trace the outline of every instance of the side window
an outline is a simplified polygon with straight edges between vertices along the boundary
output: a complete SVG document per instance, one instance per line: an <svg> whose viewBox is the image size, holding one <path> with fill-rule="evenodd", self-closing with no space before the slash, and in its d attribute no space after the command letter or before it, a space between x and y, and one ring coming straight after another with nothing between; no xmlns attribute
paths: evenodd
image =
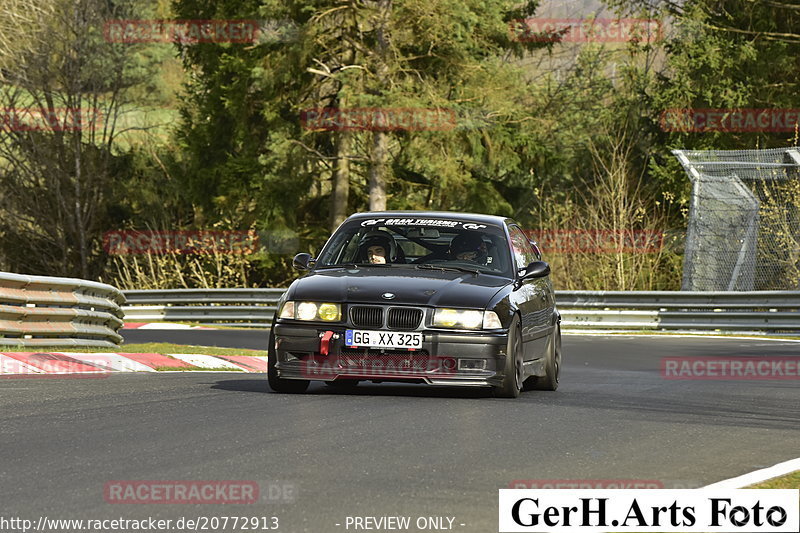
<svg viewBox="0 0 800 533"><path fill-rule="evenodd" d="M532 262L537 260L537 257L527 237L524 233L518 226L513 225L508 227L511 238L511 242L515 263L516 269L524 269Z"/></svg>
<svg viewBox="0 0 800 533"><path fill-rule="evenodd" d="M358 253L358 244L362 235L361 230L352 235L346 245L342 246L340 256L336 261L337 264L353 262L356 261L356 257Z"/></svg>

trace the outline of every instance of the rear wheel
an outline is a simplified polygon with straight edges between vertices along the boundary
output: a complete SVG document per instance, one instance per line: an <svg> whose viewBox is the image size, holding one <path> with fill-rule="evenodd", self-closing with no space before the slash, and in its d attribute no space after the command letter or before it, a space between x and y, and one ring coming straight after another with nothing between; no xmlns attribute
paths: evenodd
<svg viewBox="0 0 800 533"><path fill-rule="evenodd" d="M522 387L523 367L523 355L522 338L519 323L519 319L515 315L509 328L503 379L501 385L493 387L494 396L504 398L515 398L519 396Z"/></svg>
<svg viewBox="0 0 800 533"><path fill-rule="evenodd" d="M548 349L547 358L545 362L545 376L533 377L526 381L526 390L546 390L553 391L557 390L559 383L560 370L562 357L561 342L560 324L557 323L548 344Z"/></svg>
<svg viewBox="0 0 800 533"><path fill-rule="evenodd" d="M279 377L276 365L277 356L275 348L274 335L272 330L269 337L268 356L268 382L271 389L276 392L281 393L302 393L306 391L310 382L309 380L290 380Z"/></svg>

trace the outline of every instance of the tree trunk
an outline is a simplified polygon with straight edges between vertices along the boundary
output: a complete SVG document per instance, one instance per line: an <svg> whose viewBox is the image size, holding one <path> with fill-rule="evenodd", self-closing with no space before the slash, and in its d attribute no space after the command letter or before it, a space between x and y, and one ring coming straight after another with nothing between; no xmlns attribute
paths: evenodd
<svg viewBox="0 0 800 533"><path fill-rule="evenodd" d="M331 217L330 223L332 232L346 219L348 212L349 186L350 178L350 162L349 158L351 150L351 132L343 131L339 136L337 148L337 167L335 171L331 199L331 207L330 209Z"/></svg>
<svg viewBox="0 0 800 533"><path fill-rule="evenodd" d="M74 137L76 138L75 159L75 166L74 189L75 195L74 204L75 227L77 235L80 263L80 276L84 279L88 278L88 259L87 236L81 209L82 199L84 193L81 184L82 179L81 152L79 133Z"/></svg>
<svg viewBox="0 0 800 533"><path fill-rule="evenodd" d="M79 127L73 134L74 144L75 172L74 180L75 200L75 224L77 235L81 278L85 279L89 278L88 267L88 260L87 227L84 214L85 191L83 185L84 174L82 163L82 128ZM77 39L70 48L74 51L75 57L73 61L68 62L72 67L73 72L70 81L72 98L70 98L74 103L75 112L80 113L83 100L82 93L83 88L79 85L80 74L83 70L83 63L86 59L85 44L81 39ZM79 7L86 7L76 5L73 11L73 24L75 28L80 28L85 25L84 19L85 15Z"/></svg>
<svg viewBox="0 0 800 533"><path fill-rule="evenodd" d="M369 175L369 209L372 211L384 211L387 207L386 184L386 171L388 156L388 137L387 133L378 131L373 133L373 143L371 155L371 165Z"/></svg>
<svg viewBox="0 0 800 533"><path fill-rule="evenodd" d="M389 153L388 148L389 141L388 133L376 130L373 134L373 142L371 152L371 164L369 172L369 207L371 211L386 211L387 203L386 184ZM392 10L392 0L377 0L378 18L376 27L377 57L375 72L377 74L378 84L376 93L380 95L384 90L385 81L388 77L389 29L388 28Z"/></svg>

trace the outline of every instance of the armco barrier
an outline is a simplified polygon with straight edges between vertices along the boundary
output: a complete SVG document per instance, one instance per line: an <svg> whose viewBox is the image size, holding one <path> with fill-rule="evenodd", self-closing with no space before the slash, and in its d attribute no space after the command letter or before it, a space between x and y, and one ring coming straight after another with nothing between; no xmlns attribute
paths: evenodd
<svg viewBox="0 0 800 533"><path fill-rule="evenodd" d="M557 299L564 329L609 330L731 331L738 332L786 333L800 332L800 291L717 292L628 291L558 291ZM181 290L125 291L128 304L124 309L126 320L134 322L163 321L181 321L245 327L269 327L277 302L285 289L220 289L214 290L188 289Z"/></svg>
<svg viewBox="0 0 800 533"><path fill-rule="evenodd" d="M562 323L565 328L648 330L707 331L711 330L745 332L785 333L800 332L800 291L709 292L667 291L562 291L557 293L557 302L562 315Z"/></svg>
<svg viewBox="0 0 800 533"><path fill-rule="evenodd" d="M80 279L21 275L0 272L0 345L22 348L45 346L71 346L116 348L122 339L118 332L122 325L124 296L121 291L109 285Z"/></svg>
<svg viewBox="0 0 800 533"><path fill-rule="evenodd" d="M266 328L270 326L278 300L286 289L178 289L176 290L136 290L124 292L128 305L124 308L125 320L130 322L183 321L211 324Z"/></svg>

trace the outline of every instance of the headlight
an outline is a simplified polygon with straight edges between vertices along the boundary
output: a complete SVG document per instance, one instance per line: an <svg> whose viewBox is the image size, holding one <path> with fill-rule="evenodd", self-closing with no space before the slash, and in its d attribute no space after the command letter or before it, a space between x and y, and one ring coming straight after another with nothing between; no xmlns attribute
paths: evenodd
<svg viewBox="0 0 800 533"><path fill-rule="evenodd" d="M458 325L460 316L459 311L452 309L436 309L434 316L434 325L444 327L453 327Z"/></svg>
<svg viewBox="0 0 800 533"><path fill-rule="evenodd" d="M310 302L300 302L297 306L296 318L300 320L314 320L317 315L317 304Z"/></svg>
<svg viewBox="0 0 800 533"><path fill-rule="evenodd" d="M438 327L472 329L494 329L501 328L500 320L496 313L492 311L474 310L460 310L444 308L437 308L434 313L433 326Z"/></svg>
<svg viewBox="0 0 800 533"><path fill-rule="evenodd" d="M300 302L286 301L279 312L279 318L287 318L308 321L316 320L330 322L340 321L341 315L341 309L340 304L330 303Z"/></svg>
<svg viewBox="0 0 800 533"><path fill-rule="evenodd" d="M340 309L339 305L335 304L328 303L324 303L319 305L318 310L318 315L322 320L327 321L338 321L340 318Z"/></svg>

